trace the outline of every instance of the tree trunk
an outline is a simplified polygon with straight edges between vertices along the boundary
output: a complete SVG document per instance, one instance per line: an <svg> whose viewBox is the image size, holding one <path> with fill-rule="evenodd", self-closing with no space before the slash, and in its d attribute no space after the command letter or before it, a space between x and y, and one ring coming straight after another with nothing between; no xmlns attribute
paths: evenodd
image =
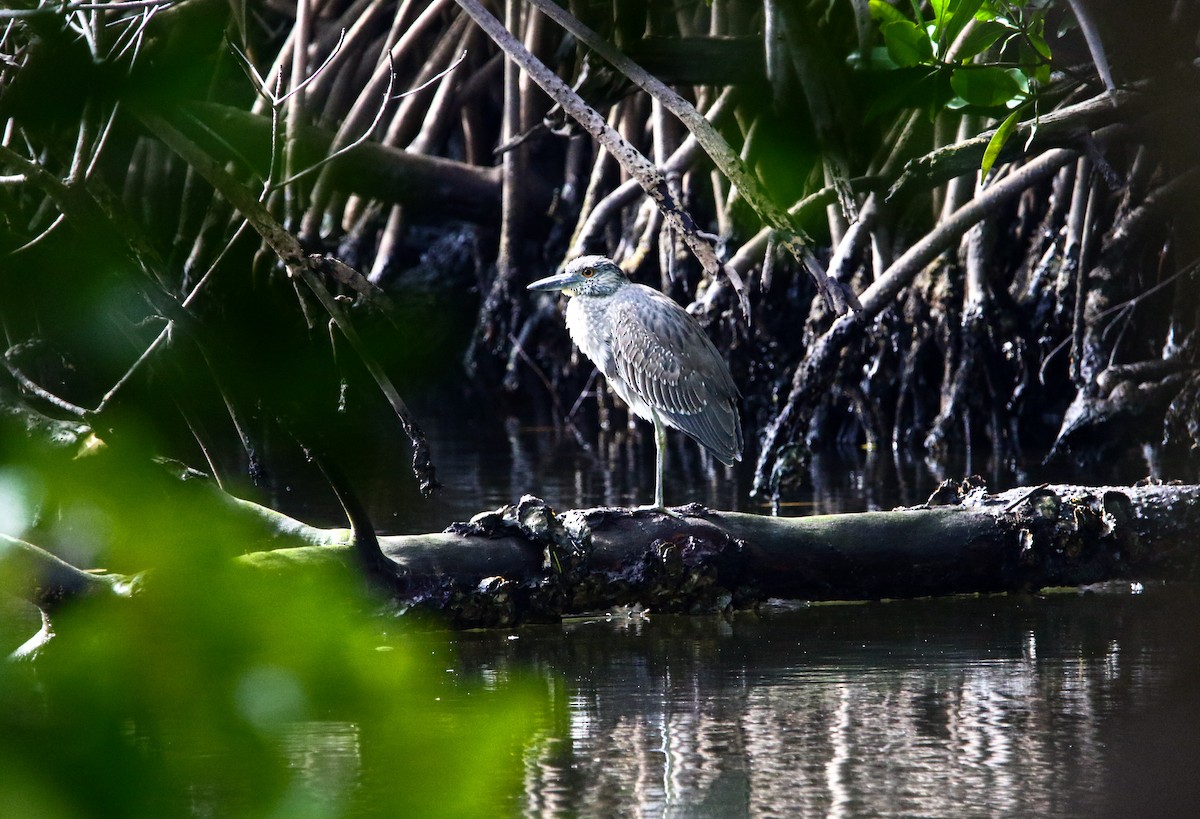
<svg viewBox="0 0 1200 819"><path fill-rule="evenodd" d="M793 600L852 600L1018 591L1113 580L1193 577L1198 567L1194 536L1200 517L1200 486L1163 485L1127 487L1042 486L989 495L983 487L947 483L923 506L892 511L786 518L683 507L681 521L657 513L608 508L556 513L533 496L435 534L380 537L383 552L399 566L401 604L437 611L462 626L501 626L623 606L640 606L656 611L699 613L751 607L772 597ZM348 549L317 546L248 554L241 560L261 569L297 568L350 559Z"/></svg>

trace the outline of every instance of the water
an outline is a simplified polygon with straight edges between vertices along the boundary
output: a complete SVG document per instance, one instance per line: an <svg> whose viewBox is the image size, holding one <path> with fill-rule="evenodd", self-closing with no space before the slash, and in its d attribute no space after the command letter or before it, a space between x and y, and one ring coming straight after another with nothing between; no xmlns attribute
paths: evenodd
<svg viewBox="0 0 1200 819"><path fill-rule="evenodd" d="M1117 583L1087 592L949 598L842 605L773 605L727 617L684 617L624 612L545 626L449 634L455 656L445 674L489 686L511 674L534 675L563 716L525 749L523 791L496 815L527 816L752 817L1191 816L1200 800L1200 685L1200 588L1189 584ZM356 473L380 529L397 532L433 531L531 491L560 508L649 501L654 487L651 436L618 429L592 439L527 419L501 419L493 407L416 404L446 488L430 501L416 496L403 441L384 438ZM351 720L295 723L280 740L296 776L328 797L327 806L370 803L369 793L402 786L393 770L373 768L369 731ZM922 462L854 452L815 461L815 486L784 507L784 513L854 511L921 502L946 473ZM688 441L672 440L667 502L698 500L719 508L763 511L746 497L750 469L728 470L703 458ZM320 490L318 479L280 469L292 482L274 486L267 500L308 521L342 525L335 503ZM1088 476L1037 472L988 473L994 489L1048 479L1088 481ZM1146 472L1136 464L1099 479L1132 481Z"/></svg>
<svg viewBox="0 0 1200 819"><path fill-rule="evenodd" d="M674 618L572 624L559 629L528 629L510 650L519 661L566 676L570 721L551 733L530 766L522 811L527 815L648 816L1081 816L1114 812L1123 796L1108 789L1147 748L1128 745L1124 736L1171 700L1171 681L1187 647L1172 640L1145 640L1146 633L1168 634L1173 617L1194 611L1195 593L1156 588L1147 596L1120 594L938 600L813 608L726 620ZM459 646L464 663L492 663L484 638L463 637Z"/></svg>
<svg viewBox="0 0 1200 819"><path fill-rule="evenodd" d="M1188 584L1115 584L1092 591L814 606L779 605L727 618L624 614L514 630L453 634L458 663L446 673L486 682L509 672L533 672L544 680L547 698L565 706L566 721L546 728L526 752L524 793L503 814L531 816L754 817L784 816L1189 816L1200 795L1192 764L1200 759L1200 693L1194 683L1200 662L1200 590ZM498 420L493 406L481 405L464 411L423 413L446 490L430 502L411 498L404 507L373 501L392 531L427 531L534 492L559 508L649 502L653 489L653 446L649 433L618 428L593 437L523 419ZM982 471L996 490L1045 480L1130 482L1146 474L1145 463L1122 463L1103 475L937 465L861 452L816 458L811 487L782 508L785 514L868 510L921 502L942 478ZM691 443L672 436L667 503L697 500L718 508L765 511L748 497L749 464L729 470L704 458ZM363 788L389 787L388 771L372 772L354 752L342 759L332 770L355 770ZM316 724L293 739L302 747L323 748L349 729ZM379 487L393 496L407 477L402 449L386 462L399 466Z"/></svg>
<svg viewBox="0 0 1200 819"><path fill-rule="evenodd" d="M1194 768L1200 754L1200 696L1194 682L1200 666L1200 589L1192 585L1113 585L1097 591L777 608L727 618L638 615L582 619L555 626L455 634L452 640L457 659L446 676L487 686L516 672L542 679L547 698L564 707L565 718L544 728L525 752L523 791L495 815L607 817L974 817L1191 816L1200 792ZM297 725L285 741L303 777L321 794L398 787L394 769L372 769L370 752L353 723L313 722Z"/></svg>
<svg viewBox="0 0 1200 819"><path fill-rule="evenodd" d="M524 780L520 794L495 810L495 816L650 817L1135 817L1192 816L1200 798L1200 687L1200 587L1180 584L1147 584L1138 594L1126 583L1095 591L768 608L731 617L609 616L518 629L453 633L445 680L491 686L512 675L533 676L563 717L542 727L523 753ZM406 785L394 767L375 764L370 727L343 719L296 722L278 739L303 792L319 794L324 815L342 815L339 807L354 803L370 813L371 795Z"/></svg>
<svg viewBox="0 0 1200 819"><path fill-rule="evenodd" d="M451 521L466 520L481 511L516 502L523 494L536 494L558 510L607 504L631 506L653 502L655 448L650 424L638 420L631 429L615 417L609 430L596 432L594 400L584 400L574 417L577 427L553 422L551 403L506 412L493 401L445 388L424 396L409 397L414 414L426 432L442 489L429 498L420 498L409 467L412 457L392 418L381 418L378 429L363 431L363 449L354 453L353 479L379 530L385 533L441 532ZM1044 482L1131 483L1151 473L1141 457L1104 463L1104 472L1082 473L1030 463L1013 467L957 458L943 464L891 453L847 449L816 454L802 488L783 500L781 515L802 515L887 509L924 502L942 479L979 474L996 490ZM715 509L770 513L767 503L749 497L756 454L749 439L743 462L725 468L683 435L669 430L665 498L668 506L697 501ZM344 526L346 520L335 498L324 488L323 479L313 464L283 462L271 475L288 479L271 485L261 500L311 523Z"/></svg>

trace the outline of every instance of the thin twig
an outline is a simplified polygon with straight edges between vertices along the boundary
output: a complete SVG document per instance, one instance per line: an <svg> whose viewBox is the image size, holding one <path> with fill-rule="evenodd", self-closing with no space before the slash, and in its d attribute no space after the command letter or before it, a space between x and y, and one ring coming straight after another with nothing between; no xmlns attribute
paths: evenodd
<svg viewBox="0 0 1200 819"><path fill-rule="evenodd" d="M318 68L273 102L277 105L282 105L295 95L302 92L330 67L340 53L346 37L346 29L342 28L337 42L330 53Z"/></svg>
<svg viewBox="0 0 1200 819"><path fill-rule="evenodd" d="M384 105L375 109L372 125L364 132L369 135L383 116L383 109L389 100L395 77L394 67L439 18L451 0L433 0L412 20L408 20L408 12L413 4L406 1L397 12L382 54L361 94L344 118L330 147L335 155L339 155L353 134L362 128L365 118L370 116L368 106L374 106L381 86L387 86L384 96ZM332 196L331 191L333 187L332 170L328 162L322 162L322 171L310 194L310 202L300 229L301 235L315 235L319 233L326 208ZM354 142L358 145L368 137L364 135Z"/></svg>
<svg viewBox="0 0 1200 819"><path fill-rule="evenodd" d="M26 390L41 400L63 411L80 418L86 417L86 410L55 395L39 385L23 373L16 365L12 359L16 348L10 348L3 357L4 366L18 383Z"/></svg>
<svg viewBox="0 0 1200 819"><path fill-rule="evenodd" d="M383 368L371 353L343 310L313 270L314 260L307 257L297 238L283 228L257 198L228 173L224 168L160 115L148 111L136 110L135 114L147 128L176 152L211 184L249 221L283 263L293 281L303 282L335 323L392 407L413 447L413 471L423 494L429 495L439 486L423 432Z"/></svg>
<svg viewBox="0 0 1200 819"><path fill-rule="evenodd" d="M1003 513L1008 513L1014 510L1035 494L1047 488L1050 483L1042 483L1037 486L1033 487L1012 502L1003 509Z"/></svg>
<svg viewBox="0 0 1200 819"><path fill-rule="evenodd" d="M631 203L641 187L636 179L629 179L608 194L592 207L584 210L586 218L576 232L570 243L571 249L567 255L573 256L585 253L594 236L608 220L614 218L621 208ZM689 135L662 165L663 174L680 173L688 169L699 156L700 148L699 142L693 134ZM730 87L725 89L704 115L715 123L728 113L737 101L736 88Z"/></svg>
<svg viewBox="0 0 1200 819"><path fill-rule="evenodd" d="M386 103L391 96L395 73L393 69L389 72L387 86L384 92L383 101L377 110L374 118L361 135L349 143L344 145L317 162L310 165L291 176L269 186L268 191L274 191L290 185L302 178L324 167L365 142L371 137L386 111Z"/></svg>
<svg viewBox="0 0 1200 819"><path fill-rule="evenodd" d="M104 126L94 142L92 149L91 157L83 174L83 180L90 179L95 170L97 164L101 155L103 148L107 141L110 134L118 112L120 108L120 103L119 101L114 104L111 112Z"/></svg>
<svg viewBox="0 0 1200 819"><path fill-rule="evenodd" d="M145 32L151 20L162 10L167 7L165 4L148 7L142 14L132 18L127 18L131 24L119 35L109 53L109 61L115 61L123 58L131 47L134 53L128 62L128 70L132 72L143 44ZM122 46L121 41L128 35L129 42Z"/></svg>
<svg viewBox="0 0 1200 819"><path fill-rule="evenodd" d="M35 246L51 234L58 226L62 224L66 215L60 212L51 224L36 236L18 247L9 252L12 256L30 249Z"/></svg>

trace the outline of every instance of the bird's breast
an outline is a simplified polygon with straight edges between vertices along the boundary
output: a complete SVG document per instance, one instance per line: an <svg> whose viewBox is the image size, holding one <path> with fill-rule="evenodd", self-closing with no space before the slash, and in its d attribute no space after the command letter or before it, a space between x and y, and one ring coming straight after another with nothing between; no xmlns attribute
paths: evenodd
<svg viewBox="0 0 1200 819"><path fill-rule="evenodd" d="M566 322L573 342L596 366L604 376L616 395L624 401L636 415L648 419L652 418L652 410L638 396L623 379L615 358L615 351L611 336L612 332L610 309L612 305L607 299L593 297L574 297L567 303Z"/></svg>
<svg viewBox="0 0 1200 819"><path fill-rule="evenodd" d="M607 376L612 369L611 354L608 343L609 328L607 318L602 304L598 304L596 298L578 297L570 298L566 312L566 321L571 338L578 348Z"/></svg>

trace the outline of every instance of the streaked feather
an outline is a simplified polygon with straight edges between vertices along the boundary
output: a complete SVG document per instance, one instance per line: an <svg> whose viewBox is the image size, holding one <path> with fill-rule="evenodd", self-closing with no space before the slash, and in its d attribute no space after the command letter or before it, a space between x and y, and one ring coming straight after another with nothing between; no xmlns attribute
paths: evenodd
<svg viewBox="0 0 1200 819"><path fill-rule="evenodd" d="M614 388L636 413L646 416L645 409L653 410L666 425L679 429L699 441L720 461L729 465L740 458L744 440L736 404L738 392L718 351L691 316L667 296L642 285L630 284L613 295L607 307L608 342L612 372L604 371Z"/></svg>

